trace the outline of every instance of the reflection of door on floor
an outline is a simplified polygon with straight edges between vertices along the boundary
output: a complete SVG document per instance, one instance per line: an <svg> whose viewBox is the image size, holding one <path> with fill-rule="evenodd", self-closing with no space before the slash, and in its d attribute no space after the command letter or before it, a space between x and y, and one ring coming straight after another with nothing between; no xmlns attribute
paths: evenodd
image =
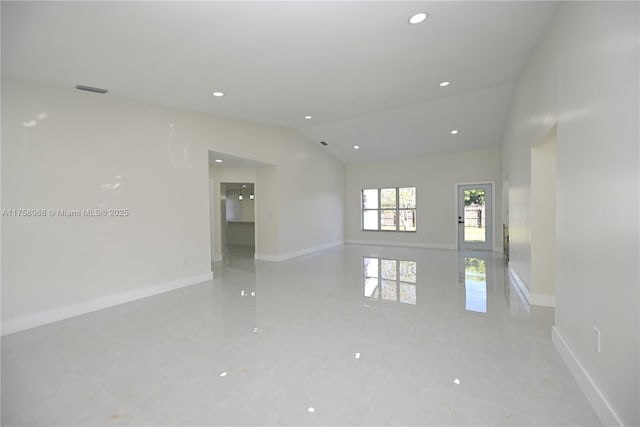
<svg viewBox="0 0 640 427"><path fill-rule="evenodd" d="M493 223L492 200L492 184L468 184L457 186L457 197L458 249L471 249L492 250Z"/></svg>

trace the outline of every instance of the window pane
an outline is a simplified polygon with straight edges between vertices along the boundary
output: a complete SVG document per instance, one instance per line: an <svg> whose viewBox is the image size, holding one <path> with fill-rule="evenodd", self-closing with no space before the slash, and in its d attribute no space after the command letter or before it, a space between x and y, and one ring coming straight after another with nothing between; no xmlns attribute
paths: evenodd
<svg viewBox="0 0 640 427"><path fill-rule="evenodd" d="M411 304L416 305L416 285L403 283L400 283L400 288L399 290L400 302L403 303Z"/></svg>
<svg viewBox="0 0 640 427"><path fill-rule="evenodd" d="M465 204L464 213L464 242L486 242L486 226L485 203L486 196L483 188L477 188L479 189L464 190L464 197Z"/></svg>
<svg viewBox="0 0 640 427"><path fill-rule="evenodd" d="M378 277L378 267L379 259L377 258L364 258L364 273L365 277Z"/></svg>
<svg viewBox="0 0 640 427"><path fill-rule="evenodd" d="M366 210L363 214L363 230L378 230L378 210Z"/></svg>
<svg viewBox="0 0 640 427"><path fill-rule="evenodd" d="M396 210L384 210L380 212L381 230L391 230L396 231Z"/></svg>
<svg viewBox="0 0 640 427"><path fill-rule="evenodd" d="M404 188L399 188L399 206L402 210L402 208L416 208L416 187L408 187Z"/></svg>
<svg viewBox="0 0 640 427"><path fill-rule="evenodd" d="M362 197L363 209L379 209L378 202L378 189L365 189L362 193Z"/></svg>
<svg viewBox="0 0 640 427"><path fill-rule="evenodd" d="M366 297L377 298L379 293L378 283L378 279L374 278L366 278L364 284L364 296Z"/></svg>
<svg viewBox="0 0 640 427"><path fill-rule="evenodd" d="M396 209L396 188L390 188L388 189L381 189L380 193L381 203L381 208L387 208Z"/></svg>
<svg viewBox="0 0 640 427"><path fill-rule="evenodd" d="M416 209L408 209L404 210L399 210L399 231L416 231Z"/></svg>
<svg viewBox="0 0 640 427"><path fill-rule="evenodd" d="M382 260L381 263L381 275L383 279L396 280L396 261L394 260Z"/></svg>
<svg viewBox="0 0 640 427"><path fill-rule="evenodd" d="M394 281L382 280L382 299L386 300L395 301L397 300L397 283Z"/></svg>
<svg viewBox="0 0 640 427"><path fill-rule="evenodd" d="M416 262L412 261L400 261L400 281L415 283L416 281Z"/></svg>

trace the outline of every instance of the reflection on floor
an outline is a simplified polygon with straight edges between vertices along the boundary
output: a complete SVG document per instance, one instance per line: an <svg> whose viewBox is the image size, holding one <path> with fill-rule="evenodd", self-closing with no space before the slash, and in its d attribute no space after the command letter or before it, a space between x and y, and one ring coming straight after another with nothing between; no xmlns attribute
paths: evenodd
<svg viewBox="0 0 640 427"><path fill-rule="evenodd" d="M221 268L242 270L250 272L255 272L255 261L254 257L255 251L255 246L249 246L229 245L223 256L223 260L220 266ZM216 264L214 264L213 269L214 273L217 273Z"/></svg>
<svg viewBox="0 0 640 427"><path fill-rule="evenodd" d="M465 310L483 313L487 313L487 279L486 260L482 258L464 256L465 276L465 283L466 299Z"/></svg>
<svg viewBox="0 0 640 427"><path fill-rule="evenodd" d="M364 257L364 296L373 299L382 299L388 301L398 301L402 303L416 304L416 267L417 263L415 261L395 260L390 260L378 258Z"/></svg>
<svg viewBox="0 0 640 427"><path fill-rule="evenodd" d="M353 245L281 263L254 262L251 256L220 264L212 281L2 338L2 425L370 425L390 424L397 425L598 425L598 420L549 339L554 310L524 306L506 277L500 257L494 254Z"/></svg>

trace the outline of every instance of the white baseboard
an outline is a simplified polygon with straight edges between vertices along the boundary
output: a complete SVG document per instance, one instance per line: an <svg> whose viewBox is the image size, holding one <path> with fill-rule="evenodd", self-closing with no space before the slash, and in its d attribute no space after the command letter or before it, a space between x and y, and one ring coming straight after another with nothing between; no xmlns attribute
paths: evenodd
<svg viewBox="0 0 640 427"><path fill-rule="evenodd" d="M1 335L3 336L55 322L75 317L84 314L166 292L207 281L212 279L212 273L209 272L176 280L174 281L117 294L93 300L78 304L40 312L15 318L2 322L2 328Z"/></svg>
<svg viewBox="0 0 640 427"><path fill-rule="evenodd" d="M514 269L509 265L508 268L508 272L512 279L512 281L516 288L519 292L525 299L528 304L529 302L529 291L527 287L524 283L520 278Z"/></svg>
<svg viewBox="0 0 640 427"><path fill-rule="evenodd" d="M522 289L523 284L521 283L519 284L515 282L520 278L516 279L513 275L512 277L511 272L508 272L511 278L510 282L513 283L516 296L517 296L522 306L526 311L528 314L530 311L530 305L526 296ZM526 286L525 289L526 291Z"/></svg>
<svg viewBox="0 0 640 427"><path fill-rule="evenodd" d="M513 278L513 282L517 289L524 297L530 306L531 305L549 307L555 308L555 296L551 295L535 293L530 292L528 288L525 283L521 280L516 271L510 266L508 268L509 275Z"/></svg>
<svg viewBox="0 0 640 427"><path fill-rule="evenodd" d="M415 248L432 249L436 249L457 250L457 245L439 244L416 243L410 242L396 242L380 241L358 240L348 240L344 242L347 244L362 245L381 246L404 247Z"/></svg>
<svg viewBox="0 0 640 427"><path fill-rule="evenodd" d="M317 252L345 244L343 240L333 242L321 245L287 253L279 255L255 254L255 259L264 261L279 262L298 257L311 254Z"/></svg>
<svg viewBox="0 0 640 427"><path fill-rule="evenodd" d="M278 262L284 260L279 256L271 255L255 253L254 256L255 260L267 261L272 262Z"/></svg>
<svg viewBox="0 0 640 427"><path fill-rule="evenodd" d="M616 413L607 400L604 395L591 376L581 363L576 355L569 346L555 326L552 326L552 341L555 347L558 351L584 393L603 425L608 426L616 425L621 426L625 425Z"/></svg>

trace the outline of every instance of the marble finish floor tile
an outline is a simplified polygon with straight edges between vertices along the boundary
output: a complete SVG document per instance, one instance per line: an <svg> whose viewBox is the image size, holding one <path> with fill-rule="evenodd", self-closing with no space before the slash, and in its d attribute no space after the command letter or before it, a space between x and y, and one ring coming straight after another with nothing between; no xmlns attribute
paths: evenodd
<svg viewBox="0 0 640 427"><path fill-rule="evenodd" d="M223 263L214 264L214 280L2 338L2 426L331 425L599 425L599 421L550 341L553 310L524 305L506 276L502 261L497 254L349 245L282 263L255 262L240 257L251 251L238 251Z"/></svg>

